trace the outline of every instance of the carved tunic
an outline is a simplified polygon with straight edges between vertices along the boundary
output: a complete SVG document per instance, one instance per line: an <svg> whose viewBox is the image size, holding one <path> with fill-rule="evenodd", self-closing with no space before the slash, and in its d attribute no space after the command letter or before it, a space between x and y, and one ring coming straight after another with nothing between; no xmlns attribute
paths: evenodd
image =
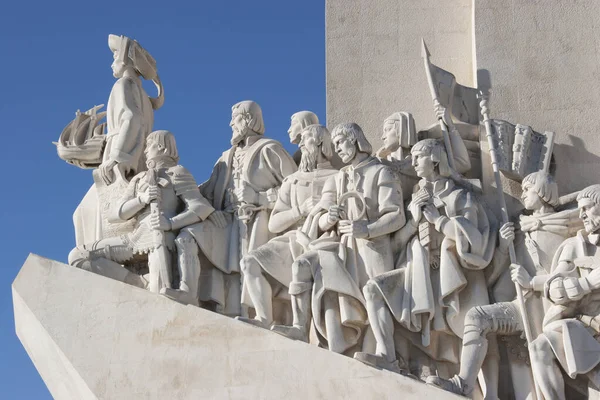
<svg viewBox="0 0 600 400"><path fill-rule="evenodd" d="M116 81L111 91L107 106L107 128L108 134L106 147L103 156L103 161L114 160L126 167L131 173L135 174L146 169L145 164L144 150L146 138L152 129L154 113L150 100L143 88L139 77L123 77Z"/></svg>
<svg viewBox="0 0 600 400"><path fill-rule="evenodd" d="M269 226L272 233L280 233L288 228L293 228L256 249L249 252L248 256L254 258L266 273L287 288L292 280L292 272L291 267L294 260L304 252L304 247L297 241L298 230L302 230L308 239L317 239L317 226L307 226L303 229L307 217L300 214L300 207L308 198L320 199L325 181L332 175L338 172L328 163L320 164L313 172L297 171L285 179L278 193L278 198L273 210ZM274 226L273 222L276 215L288 214L285 222L291 224L286 227L281 224ZM305 225L316 225L316 219L313 224Z"/></svg>
<svg viewBox="0 0 600 400"><path fill-rule="evenodd" d="M169 219L186 209L193 210L201 219L205 219L213 210L212 206L201 196L193 176L183 167L179 165L169 168L162 168L157 171L157 183L160 188L161 207L160 211ZM150 208L148 204L136 217L138 223L133 232L122 236L124 243L130 247L134 254L147 253L154 249L153 230L149 225L150 213ZM148 187L148 170L136 175L131 181L128 187L127 192L121 204L136 197L141 193L146 191ZM173 232L165 232L167 239L167 246L170 250L174 250L174 240L175 236Z"/></svg>
<svg viewBox="0 0 600 400"><path fill-rule="evenodd" d="M496 241L495 228L491 226L483 207L473 198L473 194L456 186L451 179L441 178L432 186L433 200L442 216L435 225L427 223L423 216L419 225L427 224L431 238L424 242L423 227L406 224L398 233L402 243L400 247L401 253L395 270L375 277L372 281L381 292L394 318L410 332L420 332L420 339L409 335L415 345L419 346L435 359L458 363L459 341L447 339L462 337L464 326L464 316L472 306L489 304L486 283L483 270L491 261ZM441 233L444 224L451 224L455 238L446 237ZM425 181L421 180L416 191L425 186ZM436 263L439 253L439 264Z"/></svg>
<svg viewBox="0 0 600 400"><path fill-rule="evenodd" d="M195 238L203 254L211 265L203 265L203 274L207 274L200 290L200 298L205 301L211 300L225 306L226 292L223 274L240 273L240 258L249 251L267 242L274 236L268 231L269 209L257 210L246 224L237 217L238 204L234 191L243 182L254 190L258 197L266 197L266 191L280 186L285 177L296 171L296 164L279 142L260 136L249 137L247 146L243 149L235 147L228 150L219 158L208 181L199 186L201 191L215 209L231 213L228 219L229 224L224 228L217 227L210 219L190 226L186 228ZM230 304L226 306L240 309L239 298L238 305ZM239 315L236 309L228 314Z"/></svg>

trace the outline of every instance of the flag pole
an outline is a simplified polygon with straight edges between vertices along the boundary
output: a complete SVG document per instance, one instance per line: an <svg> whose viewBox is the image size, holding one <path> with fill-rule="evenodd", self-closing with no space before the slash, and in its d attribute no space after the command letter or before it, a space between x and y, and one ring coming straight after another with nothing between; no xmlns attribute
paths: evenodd
<svg viewBox="0 0 600 400"><path fill-rule="evenodd" d="M439 103L438 95L433 78L432 73L431 66L429 58L430 54L425 43L422 37L422 56L424 60L425 69L431 93L432 97L434 101ZM442 133L445 146L448 157L448 161L450 168L454 171L456 171L455 165L455 161L451 144L448 127L442 117L438 119Z"/></svg>
<svg viewBox="0 0 600 400"><path fill-rule="evenodd" d="M488 142L489 152L496 185L498 198L500 203L503 224L509 223L509 217L501 180L497 157L497 151L493 137L491 120L489 117L489 110L488 105L489 95L483 91L479 92L481 112L486 132L486 137ZM527 341L529 354L531 359L531 349L529 346L534 339L532 329L527 314L523 292L521 286L516 282L514 282L517 298L518 307L520 308L522 319L522 324L525 335ZM518 264L513 241L509 241L509 254L511 264ZM536 397L539 400L543 399L541 392L533 374L532 375Z"/></svg>

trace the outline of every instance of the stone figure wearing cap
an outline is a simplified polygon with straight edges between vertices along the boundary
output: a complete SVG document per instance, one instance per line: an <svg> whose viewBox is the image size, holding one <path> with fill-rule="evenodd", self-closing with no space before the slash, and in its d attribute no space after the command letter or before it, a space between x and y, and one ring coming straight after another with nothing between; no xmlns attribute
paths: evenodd
<svg viewBox="0 0 600 400"><path fill-rule="evenodd" d="M115 180L115 171L125 177L131 176L145 169L144 151L145 139L152 129L154 116L153 111L159 109L164 101L164 90L157 71L156 62L148 52L136 41L123 36L109 35L109 46L113 54L114 60L112 64L113 75L117 79L111 91L107 106L107 126L108 136L100 171L105 182L109 184ZM140 78L152 80L158 88L158 97L150 98L145 91Z"/></svg>
<svg viewBox="0 0 600 400"><path fill-rule="evenodd" d="M135 219L136 223L133 232L120 236L108 238L89 244L77 246L69 255L69 264L115 279L158 292L162 286L170 286L171 282L167 278L160 284L154 272L159 270L160 265L149 265L150 275L150 282L128 270L152 262L152 253L158 250L154 237L158 229L165 240L161 245L171 252L175 252L175 240L178 230L185 226L205 219L214 209L201 194L193 177L184 167L178 164L179 158L173 134L167 131L155 131L148 136L145 148L145 157L151 167L149 171L142 171L131 179L123 197L110 211L114 222L125 221ZM151 212L151 203L160 201L160 207L155 214ZM198 304L194 299L190 299L190 303Z"/></svg>
<svg viewBox="0 0 600 400"><path fill-rule="evenodd" d="M321 234L317 220L311 213L321 198L321 193L326 180L338 171L332 167L330 161L333 155L333 149L329 132L326 127L317 124L309 126L302 131L299 146L302 156L298 170L285 178L278 192L278 197L269 220L269 229L272 233L280 235L254 250L250 251L242 260L241 267L248 296L241 301L256 310L256 319L239 318L245 321L268 329L274 321L273 302L274 297L289 299L288 294L289 285L292 280L292 264L305 250L309 243Z"/></svg>
<svg viewBox="0 0 600 400"><path fill-rule="evenodd" d="M318 336L324 346L335 352L344 353L361 346L367 323L365 304L361 290L368 279L391 270L393 266L393 254L390 234L401 228L405 221L401 188L393 173L376 158L371 156L372 148L360 127L354 123L337 125L332 132L332 139L338 156L347 165L325 183L322 199L312 213L318 220L319 228L329 234L309 244L309 251L296 259L292 267L292 281L289 286L294 312L293 326L274 326L272 330L296 339L307 341L311 311Z"/></svg>
<svg viewBox="0 0 600 400"><path fill-rule="evenodd" d="M409 349L411 344L426 354L426 361L458 363L458 353L463 330L464 315L472 306L489 304L486 281L483 271L491 261L496 243L496 231L475 195L450 178L451 172L443 143L435 139L425 139L414 145L411 150L413 168L421 179L415 188L408 208L410 216L406 225L395 234L398 249L396 269L372 278L363 288L369 319L377 344L375 354L365 353L356 353L355 358L368 364L402 373L408 373Z"/></svg>
<svg viewBox="0 0 600 400"><path fill-rule="evenodd" d="M184 228L179 235L182 246L178 247L180 267L184 270L202 271L199 294L201 301L210 302L216 306L216 310L227 315L241 316L241 293L240 260L248 252L268 242L274 235L269 230L269 217L276 202L278 189L286 177L296 171L297 167L292 158L278 141L264 137L265 129L261 107L255 101L243 101L233 105L230 125L232 130L231 147L217 161L209 179L199 188L215 209L206 221ZM182 291L181 296L188 297Z"/></svg>

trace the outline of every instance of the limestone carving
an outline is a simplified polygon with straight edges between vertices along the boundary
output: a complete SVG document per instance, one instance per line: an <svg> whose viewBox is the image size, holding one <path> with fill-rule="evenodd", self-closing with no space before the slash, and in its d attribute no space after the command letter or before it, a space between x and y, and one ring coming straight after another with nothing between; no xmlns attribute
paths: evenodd
<svg viewBox="0 0 600 400"><path fill-rule="evenodd" d="M393 268L393 254L390 234L403 226L405 221L401 188L394 175L388 168L371 155L372 149L358 124L350 123L336 126L332 132L332 138L337 154L347 166L327 181L323 190L323 196L317 208L312 213L318 220L320 229L330 234L311 243L310 250L297 259L292 266L292 281L289 286L294 314L293 327L275 326L271 329L296 339L307 340L311 313L317 333L324 346L335 352L343 353L360 344L367 324L365 303L361 290L367 280Z"/></svg>
<svg viewBox="0 0 600 400"><path fill-rule="evenodd" d="M202 196L192 175L178 163L179 158L174 137L169 131L155 131L148 136L145 154L149 169L139 173L132 178L123 197L111 211L113 222L135 220L134 231L126 235L106 238L90 244L77 246L69 255L69 264L109 277L140 286L157 293L163 288L171 288L171 253L175 251L175 235L180 228L206 218L214 210ZM149 273L146 279L129 271L141 263L148 265Z"/></svg>
<svg viewBox="0 0 600 400"><path fill-rule="evenodd" d="M531 344L531 364L536 383L545 399L566 399L565 390L565 382L562 371L571 379L582 378L588 381L588 396L595 399L600 393L600 345L598 338L600 331L599 315L600 305L600 253L598 243L600 231L600 185L593 185L581 191L577 198L580 216L585 228L574 237L566 240L558 249L554 257L552 276L545 281L543 291L551 306L547 309L543 322L543 331Z"/></svg>
<svg viewBox="0 0 600 400"><path fill-rule="evenodd" d="M216 303L217 310L227 315L238 316L242 314L241 302L247 303L245 289L241 287L240 260L251 250L257 249L275 236L269 230L269 217L277 199L278 190L285 178L296 171L296 164L279 142L264 137L265 130L261 107L253 101L243 101L233 106L230 125L232 129L231 147L217 160L210 178L199 188L215 209L208 219L183 229L178 236L179 265L182 271L190 271L189 276L199 276L202 261L202 276L199 295L201 301Z"/></svg>
<svg viewBox="0 0 600 400"><path fill-rule="evenodd" d="M256 319L239 318L243 320L267 328L273 323L273 297L282 295L287 298L290 283L292 279L292 264L304 251L310 242L319 236L318 218L314 218L313 210L321 198L321 193L326 180L337 172L330 164L333 153L330 135L326 127L319 125L310 125L302 131L299 146L302 153L299 170L284 179L269 221L269 229L272 233L281 235L272 239L267 243L251 251L241 260L241 269L251 302L247 306L255 308Z"/></svg>
<svg viewBox="0 0 600 400"><path fill-rule="evenodd" d="M291 116L290 126L288 130L288 133L290 141L293 144L299 145L301 138L303 130L309 126L315 124L319 124L318 117L313 112L309 111L299 111ZM299 164L303 155L299 149L293 156L295 162Z"/></svg>
<svg viewBox="0 0 600 400"><path fill-rule="evenodd" d="M131 230L112 226L107 220L107 215L103 211L113 206L105 201L120 197L129 179L146 168L144 156L145 139L153 128L154 111L162 106L164 99L164 90L157 71L156 62L148 52L136 41L124 36L109 35L108 44L114 58L112 65L113 75L117 79L110 93L105 114L107 123L94 127L102 115L95 115L96 107L79 116L67 127L58 144L59 154L70 163L85 168L98 168L94 173L95 180L98 184L93 185L83 199L73 216L77 244L89 243L116 234L125 234ZM158 88L158 97L149 98L142 85L141 78L152 80ZM63 136L69 132L69 140ZM106 187L118 183L112 189Z"/></svg>
<svg viewBox="0 0 600 400"><path fill-rule="evenodd" d="M464 316L472 306L489 304L484 271L492 259L496 238L495 229L474 194L462 188L449 178L451 174L444 145L439 140L427 139L417 143L411 150L413 165L417 174L421 179L413 194L408 208L410 215L406 224L395 236L400 253L395 270L375 277L368 282L363 290L366 298L370 324L377 342L376 354L358 353L354 357L365 363L403 373L409 373L409 344L417 347L435 362L449 362L457 365L460 340L463 333ZM393 341L396 336L398 345Z"/></svg>
<svg viewBox="0 0 600 400"><path fill-rule="evenodd" d="M575 234L579 226L574 209L556 213L555 207L559 205L558 187L552 176L545 172L539 171L526 176L522 183L522 200L526 210L533 211L532 215L521 215L520 220L520 230L515 233L513 223L504 224L500 230L501 245L494 259L496 264L510 264L506 242L516 238L515 247L519 264L512 264L510 272L513 280L517 282L524 288L532 291L526 301L526 314L535 336L540 335L545 311L549 304L544 298L544 285L551 273L552 260L555 251L566 238ZM511 374L516 398L526 398L533 395L532 390L534 386L527 360L527 352L521 352L519 348L526 349L518 335L522 333L522 312L516 300L474 307L466 315L459 375L447 380L437 377L429 377L428 382L442 387L455 393L470 396L475 387L477 375L482 365L486 384L486 396L490 398L498 398L498 382L499 360L495 342L495 336L513 336L513 340L509 341L509 354L515 354L515 349L520 351L510 360ZM508 282L505 286L511 294L505 297L515 298L514 287ZM499 265L502 270L507 266ZM488 347L488 340L493 342Z"/></svg>

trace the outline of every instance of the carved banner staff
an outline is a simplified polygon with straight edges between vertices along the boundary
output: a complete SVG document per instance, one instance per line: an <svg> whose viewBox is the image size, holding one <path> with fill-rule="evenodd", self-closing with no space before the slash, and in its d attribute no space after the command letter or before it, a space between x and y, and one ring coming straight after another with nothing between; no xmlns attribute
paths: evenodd
<svg viewBox="0 0 600 400"><path fill-rule="evenodd" d="M458 84L453 74L431 63L429 59L430 54L423 39L422 40L422 55L424 62L427 78L443 137L444 143L448 157L449 165L453 171L464 173L465 171L461 170L461 165L456 163L454 152L455 148L451 147L453 142L449 130L455 130L452 121L451 115L461 122L472 125L479 125L479 114L476 89ZM448 114L437 112L441 109L448 111Z"/></svg>
<svg viewBox="0 0 600 400"><path fill-rule="evenodd" d="M505 224L509 222L509 217L500 175L500 171L498 167L497 152L493 138L493 134L491 122L489 115L488 101L489 96L485 91L480 91L479 95L481 102L480 101L481 112L486 131L486 137L488 142L490 157L496 185L502 216L502 223ZM523 330L525 334L528 345L531 344L534 339L525 304L523 293L519 284L515 281L515 288L517 296L518 305L520 309L522 317ZM511 264L518 264L513 241L509 242L509 254ZM533 376L535 393L538 400L542 398L538 385ZM531 354L531 349L528 348Z"/></svg>

